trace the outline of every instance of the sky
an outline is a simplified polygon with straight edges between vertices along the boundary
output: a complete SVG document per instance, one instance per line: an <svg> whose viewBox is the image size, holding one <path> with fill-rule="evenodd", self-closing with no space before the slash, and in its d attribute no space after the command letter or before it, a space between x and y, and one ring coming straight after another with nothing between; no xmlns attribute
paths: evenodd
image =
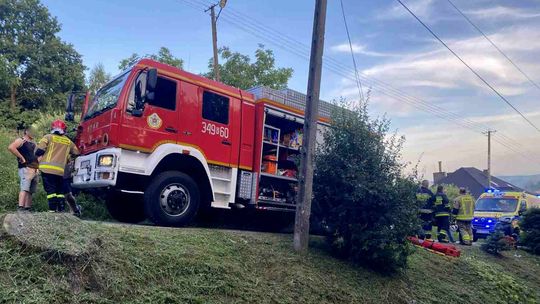
<svg viewBox="0 0 540 304"><path fill-rule="evenodd" d="M372 117L385 116L391 120L391 127L406 138L402 160L418 167L420 172L430 179L441 160L444 171L451 172L461 167L475 167L485 169L487 165L487 137L481 132L490 129L497 130L492 139L492 172L496 175L517 175L540 174L540 132L527 122L483 83L421 26L398 2L390 0L343 0L354 54L361 77L362 93L369 96L369 110ZM206 72L212 54L210 16L202 10L209 0L107 1L78 1L41 0L63 26L59 36L82 54L84 63L89 68L101 62L110 74L116 74L119 61L134 53L142 54L155 53L162 46L168 47L174 55L183 59L185 70L195 73ZM313 20L314 1L302 0L295 1L229 0L218 20L218 45L252 56L260 43L274 51L277 67L293 67L294 73L287 86L305 94ZM403 0L405 4L475 70L535 125L540 127L540 88L534 86L499 53L445 0ZM507 56L536 83L540 83L540 1L452 0ZM360 98L339 1L329 0L328 4L321 90L321 98L330 101L343 97L354 101Z"/></svg>

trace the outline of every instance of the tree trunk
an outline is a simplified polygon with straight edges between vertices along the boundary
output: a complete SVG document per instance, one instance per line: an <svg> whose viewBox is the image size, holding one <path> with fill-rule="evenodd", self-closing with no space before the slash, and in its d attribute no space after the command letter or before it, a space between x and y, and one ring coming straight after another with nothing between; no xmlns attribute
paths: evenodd
<svg viewBox="0 0 540 304"><path fill-rule="evenodd" d="M10 100L10 105L12 110L14 110L15 109L17 104L16 97L17 86L14 83L11 87Z"/></svg>

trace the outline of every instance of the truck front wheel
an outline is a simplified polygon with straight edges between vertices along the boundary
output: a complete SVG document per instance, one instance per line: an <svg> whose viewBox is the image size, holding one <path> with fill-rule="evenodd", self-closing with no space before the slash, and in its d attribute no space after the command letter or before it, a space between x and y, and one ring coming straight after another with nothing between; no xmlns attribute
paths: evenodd
<svg viewBox="0 0 540 304"><path fill-rule="evenodd" d="M166 171L156 176L151 182L145 192L144 198L145 212L148 218L157 225L166 226L180 226L185 225L191 221L196 215L199 207L200 195L198 187L194 180L190 176L178 171Z"/></svg>

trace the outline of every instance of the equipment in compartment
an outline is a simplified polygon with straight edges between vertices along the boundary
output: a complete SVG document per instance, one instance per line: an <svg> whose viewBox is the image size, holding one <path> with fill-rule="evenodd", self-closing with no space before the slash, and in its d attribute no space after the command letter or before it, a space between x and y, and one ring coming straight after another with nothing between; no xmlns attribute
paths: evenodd
<svg viewBox="0 0 540 304"><path fill-rule="evenodd" d="M265 126L263 140L267 142L274 143L278 144L279 134L279 130L271 128L267 126Z"/></svg>
<svg viewBox="0 0 540 304"><path fill-rule="evenodd" d="M278 175L281 176L289 177L293 178L297 178L297 171L292 169L279 169L278 171Z"/></svg>
<svg viewBox="0 0 540 304"><path fill-rule="evenodd" d="M296 195L297 193L298 187L296 183L287 183L287 184L278 188L273 185L268 185L260 186L259 191L258 199L270 202L283 203L291 204L295 204Z"/></svg>
<svg viewBox="0 0 540 304"><path fill-rule="evenodd" d="M269 114L268 111L265 115L262 138L263 142L261 154L261 171L257 196L259 207L264 208L275 208L285 210L294 210L296 202L296 198L298 190L298 181L299 150L303 141L303 125L292 116Z"/></svg>
<svg viewBox="0 0 540 304"><path fill-rule="evenodd" d="M276 175L277 173L277 157L274 155L269 154L264 156L263 157L261 171L267 173Z"/></svg>
<svg viewBox="0 0 540 304"><path fill-rule="evenodd" d="M294 149L298 149L302 146L303 140L303 129L299 128L295 130L287 133L284 133L281 138L281 144L286 147L289 147Z"/></svg>

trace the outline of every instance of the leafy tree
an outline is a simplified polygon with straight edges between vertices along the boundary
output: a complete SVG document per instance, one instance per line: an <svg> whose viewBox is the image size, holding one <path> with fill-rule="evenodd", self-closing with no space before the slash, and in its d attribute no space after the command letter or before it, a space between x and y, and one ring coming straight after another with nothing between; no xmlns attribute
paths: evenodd
<svg viewBox="0 0 540 304"><path fill-rule="evenodd" d="M520 227L523 232L523 237L521 240L524 246L530 249L534 253L540 255L540 208L532 208L524 214Z"/></svg>
<svg viewBox="0 0 540 304"><path fill-rule="evenodd" d="M180 69L183 69L183 60L174 56L169 49L165 47L161 47L157 54L146 54L144 57L150 58L159 62L174 66ZM121 70L123 70L129 67L130 63L136 60L140 56L136 53L133 53L131 56L120 61L118 68Z"/></svg>
<svg viewBox="0 0 540 304"><path fill-rule="evenodd" d="M17 106L14 110L8 103L0 103L0 127L1 127L13 130L14 129L22 129L32 124L39 116L40 112L37 110L24 110Z"/></svg>
<svg viewBox="0 0 540 304"><path fill-rule="evenodd" d="M404 164L399 160L404 139L394 134L389 134L389 121L385 119L369 119L365 105L348 110L344 108L335 109L331 119L333 124L323 134L324 140L317 149L314 179L314 213L328 228L327 240L337 254L382 272L393 272L406 267L407 258L412 251L405 237L415 233L420 224L417 217L419 207L415 199L416 183L412 177L403 177Z"/></svg>
<svg viewBox="0 0 540 304"><path fill-rule="evenodd" d="M132 55L127 58L121 60L118 67L119 70L124 70L128 68L132 62L133 62L139 58L141 57L136 53L133 53Z"/></svg>
<svg viewBox="0 0 540 304"><path fill-rule="evenodd" d="M6 0L0 2L0 66L0 87L9 89L0 91L0 99L8 99L10 106L14 110L19 106L25 109L40 108L59 108L64 102L67 92L74 90L81 90L84 85L84 68L80 54L74 50L73 46L62 41L55 35L62 29L56 18L51 16L48 10L37 0Z"/></svg>
<svg viewBox="0 0 540 304"><path fill-rule="evenodd" d="M276 89L281 89L286 88L288 81L292 76L293 72L293 68L276 68L274 55L272 50L266 49L260 44L255 53L256 61L252 63L250 57L237 52L233 52L227 47L223 47L219 49L220 58L225 62L219 64L219 69L221 82L242 89L247 89L259 85L270 87ZM210 58L208 66L210 71L203 76L214 79L213 58Z"/></svg>
<svg viewBox="0 0 540 304"><path fill-rule="evenodd" d="M110 80L111 76L110 74L106 72L104 67L102 63L97 63L92 69L88 78L88 82L87 85L89 90L94 93L106 83Z"/></svg>

